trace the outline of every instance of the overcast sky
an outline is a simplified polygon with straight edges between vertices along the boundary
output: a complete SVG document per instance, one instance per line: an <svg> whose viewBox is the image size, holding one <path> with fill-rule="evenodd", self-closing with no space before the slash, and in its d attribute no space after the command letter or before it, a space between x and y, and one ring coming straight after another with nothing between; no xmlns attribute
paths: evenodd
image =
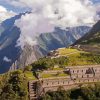
<svg viewBox="0 0 100 100"><path fill-rule="evenodd" d="M49 3L48 4L53 0L0 0L0 22L17 14L20 13L33 10L35 8L41 9L41 8L46 5L45 4ZM92 1L93 5L95 5L95 6L98 12L99 10L100 12L100 0L77 0L74 2L78 1L83 2L84 1L88 4L90 4L86 2ZM69 1L73 2L73 0L71 0ZM58 1L56 0L55 0L53 1ZM64 1L64 0L62 1L63 3ZM68 0L65 0L66 1Z"/></svg>
<svg viewBox="0 0 100 100"><path fill-rule="evenodd" d="M11 10L17 13L24 12L29 10L29 8L27 7L22 8L18 6L18 8L16 3L16 6L10 3L13 1L21 1L19 0L0 0L0 6L3 6L9 10ZM90 0L95 4L96 4L100 3L100 0ZM23 1L25 0L21 0ZM28 0L27 1L28 3ZM42 0L40 0L40 1L41 1Z"/></svg>

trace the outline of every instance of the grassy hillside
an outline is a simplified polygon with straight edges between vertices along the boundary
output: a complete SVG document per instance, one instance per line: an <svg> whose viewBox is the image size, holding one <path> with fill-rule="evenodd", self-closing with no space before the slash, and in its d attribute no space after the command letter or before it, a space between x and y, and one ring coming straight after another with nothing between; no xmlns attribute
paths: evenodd
<svg viewBox="0 0 100 100"><path fill-rule="evenodd" d="M82 65L95 64L99 64L100 63L100 59L99 55L90 53L91 52L86 52L80 49L81 48L75 49L73 47L71 48L66 48L58 49L59 54L62 56L63 55L67 57L68 61L67 66L73 66Z"/></svg>
<svg viewBox="0 0 100 100"><path fill-rule="evenodd" d="M35 69L41 69L39 70L44 69L51 69L55 70L56 69L55 66L59 66L57 67L62 68L69 66L77 66L81 65L79 66L84 65L99 64L100 64L100 57L99 55L88 52L82 51L84 50L69 48L61 48L63 49L58 49L57 52L57 56L54 56L54 58L52 58L53 56L46 58L39 59L39 60L32 64L34 70Z"/></svg>

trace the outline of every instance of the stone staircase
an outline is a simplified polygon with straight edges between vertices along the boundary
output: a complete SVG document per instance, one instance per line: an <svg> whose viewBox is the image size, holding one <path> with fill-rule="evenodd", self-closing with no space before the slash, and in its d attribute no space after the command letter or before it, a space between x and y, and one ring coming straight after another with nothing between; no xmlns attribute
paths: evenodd
<svg viewBox="0 0 100 100"><path fill-rule="evenodd" d="M37 100L36 91L36 83L37 85L36 81L29 81L29 96L30 100Z"/></svg>

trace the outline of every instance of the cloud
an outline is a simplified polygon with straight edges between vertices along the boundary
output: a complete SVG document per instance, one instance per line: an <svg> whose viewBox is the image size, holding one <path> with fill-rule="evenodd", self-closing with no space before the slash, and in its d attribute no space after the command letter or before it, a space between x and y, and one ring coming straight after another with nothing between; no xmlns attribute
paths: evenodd
<svg viewBox="0 0 100 100"><path fill-rule="evenodd" d="M21 19L17 20L15 23L16 26L20 28L21 32L20 38L19 38L17 42L19 46L24 47L25 44L27 43L32 46L37 44L37 38L41 33L52 32L54 31L55 27L59 27L63 29L66 29L66 27L70 27L86 25L90 25L94 23L97 19L96 13L96 9L92 2L89 0L27 0L12 0L12 4L21 7L28 7L32 9L32 13L29 13L21 17Z"/></svg>
<svg viewBox="0 0 100 100"><path fill-rule="evenodd" d="M36 38L38 38L38 36L42 33L44 33L54 31L54 26L53 26L49 23L48 19L44 18L39 14L37 15L33 13L29 14L26 14L24 17L24 15L20 18L22 19L17 20L15 23L16 26L19 27L20 27L21 31L20 37L17 42L19 44L16 46L21 46L23 48L26 43L27 43L32 46L37 44Z"/></svg>
<svg viewBox="0 0 100 100"><path fill-rule="evenodd" d="M3 59L3 61L7 62L11 62L11 58L10 60L9 58L5 56Z"/></svg>
<svg viewBox="0 0 100 100"><path fill-rule="evenodd" d="M100 12L100 3L99 3L95 4L95 5L97 12Z"/></svg>
<svg viewBox="0 0 100 100"><path fill-rule="evenodd" d="M0 23L5 20L15 15L15 14L17 14L12 11L8 11L5 7L1 6L0 6Z"/></svg>
<svg viewBox="0 0 100 100"><path fill-rule="evenodd" d="M0 6L0 12L6 12L7 11L6 8L5 8L2 6Z"/></svg>

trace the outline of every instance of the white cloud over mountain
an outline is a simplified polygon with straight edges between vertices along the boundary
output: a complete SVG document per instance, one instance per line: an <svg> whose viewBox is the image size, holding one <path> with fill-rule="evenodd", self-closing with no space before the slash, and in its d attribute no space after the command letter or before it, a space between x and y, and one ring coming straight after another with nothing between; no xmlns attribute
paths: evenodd
<svg viewBox="0 0 100 100"><path fill-rule="evenodd" d="M19 27L21 29L21 33L20 37L18 41L18 45L21 45L22 47L27 43L31 45L33 45L37 43L36 38L42 33L48 32L52 32L53 31L55 27L59 27L63 29L66 29L66 27L80 26L85 25L90 25L94 23L97 19L98 18L96 14L96 8L90 0L27 0L21 0L15 1L17 0L12 0L11 3L12 4L16 6L23 7L28 7L32 9L32 13L27 14L21 17L21 19L17 20L15 23L15 25ZM6 0L8 1L10 0Z"/></svg>
<svg viewBox="0 0 100 100"><path fill-rule="evenodd" d="M15 14L17 14L12 11L8 11L5 7L1 6L0 7L0 22L1 22L15 15Z"/></svg>
<svg viewBox="0 0 100 100"><path fill-rule="evenodd" d="M11 58L10 60L9 58L5 56L3 59L3 61L7 62L11 62Z"/></svg>

